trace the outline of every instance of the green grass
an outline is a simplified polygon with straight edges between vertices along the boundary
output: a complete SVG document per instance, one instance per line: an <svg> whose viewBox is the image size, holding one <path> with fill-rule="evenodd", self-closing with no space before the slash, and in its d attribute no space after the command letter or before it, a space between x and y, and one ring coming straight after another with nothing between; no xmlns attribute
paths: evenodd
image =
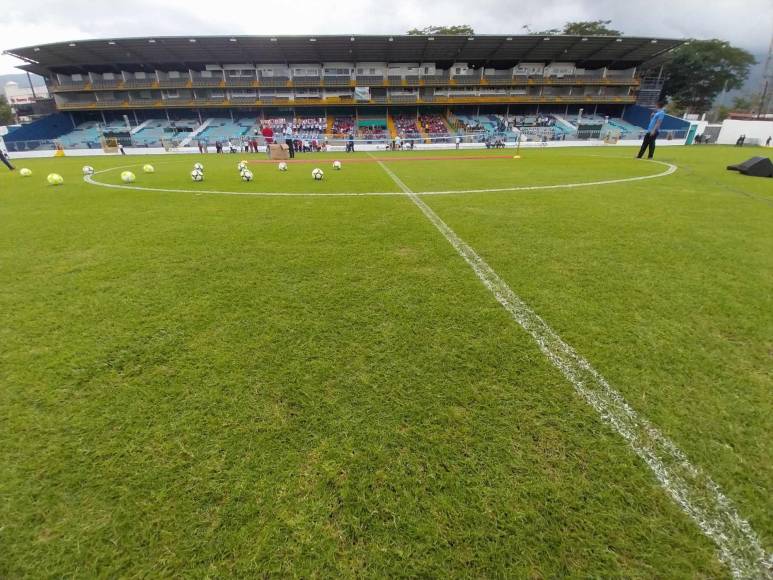
<svg viewBox="0 0 773 580"><path fill-rule="evenodd" d="M315 163L293 165L282 175L270 164L253 164L254 182L240 183L235 166L240 156L205 156L206 182L189 181L194 156L25 160L30 179L0 170L0 577L448 576L459 577L725 577L714 546L660 488L649 470L576 394L416 207L404 196L324 197L227 196L199 192L399 192L380 166L359 152L334 173L331 155L316 155L327 179L315 184L309 174ZM630 402L713 476L758 533L767 552L773 547L773 465L769 443L773 438L773 188L769 180L746 178L723 168L752 154L729 147L661 148L657 158L677 164L680 171L666 178L582 188L424 197L425 201ZM427 153L398 153L386 164L414 191L462 190L605 180L659 173L664 167L631 159L631 149L526 150L519 159L454 160L455 152L432 152L449 160L416 160ZM137 186L191 190L177 193L103 188L83 183L79 170L85 162L101 169L136 164ZM119 170L95 175L98 181L119 185ZM61 188L44 184L51 170L65 176ZM156 164L156 174L141 174L144 162Z"/></svg>

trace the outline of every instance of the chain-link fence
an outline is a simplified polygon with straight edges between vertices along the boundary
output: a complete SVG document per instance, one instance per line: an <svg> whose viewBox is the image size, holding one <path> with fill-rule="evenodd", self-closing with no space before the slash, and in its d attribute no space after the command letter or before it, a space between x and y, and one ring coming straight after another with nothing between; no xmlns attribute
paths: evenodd
<svg viewBox="0 0 773 580"><path fill-rule="evenodd" d="M340 149L353 144L354 148L361 147L408 150L418 148L466 148L473 147L498 148L516 145L519 141L525 145L533 145L577 141L596 141L615 142L621 140L642 140L645 133L644 128L639 132L622 134L618 132L595 129L583 130L572 133L530 133L513 130L503 132L431 133L430 134L392 137L385 132L378 135L363 136L329 135L318 133L300 133L292 137L296 149L302 151L320 151L329 148ZM259 150L265 150L266 140L262 135L247 136L237 135L216 141L200 139L165 139L151 142L138 140L128 134L119 136L113 135L124 148L176 150L184 147L196 149L200 146L213 153L218 143L224 152L237 151L254 151L256 144ZM11 153L54 150L58 148L102 151L101 141L88 141L71 144L64 140L6 141L6 148ZM687 130L660 132L659 139L668 141L686 139ZM286 139L279 133L273 138L273 142L285 143Z"/></svg>

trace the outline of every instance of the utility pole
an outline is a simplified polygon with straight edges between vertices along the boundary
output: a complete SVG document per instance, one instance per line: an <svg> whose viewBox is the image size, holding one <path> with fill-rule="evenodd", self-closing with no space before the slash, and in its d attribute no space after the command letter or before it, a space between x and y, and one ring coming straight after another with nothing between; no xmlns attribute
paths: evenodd
<svg viewBox="0 0 773 580"><path fill-rule="evenodd" d="M757 117L759 119L762 114L767 114L768 110L769 89L773 83L773 35L772 33L765 65L763 76L763 85Z"/></svg>

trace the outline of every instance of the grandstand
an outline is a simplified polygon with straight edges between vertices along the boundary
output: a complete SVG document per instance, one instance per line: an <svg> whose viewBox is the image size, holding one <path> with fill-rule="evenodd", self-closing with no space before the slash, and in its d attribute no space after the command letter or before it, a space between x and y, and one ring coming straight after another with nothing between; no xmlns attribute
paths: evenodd
<svg viewBox="0 0 773 580"><path fill-rule="evenodd" d="M121 139L138 147L157 147L166 142L182 144L236 140L255 135L268 123L276 131L290 123L301 139L321 139L352 133L364 141L385 141L397 135L425 141L450 141L453 135L498 135L510 140L519 132L545 139L581 138L587 133L575 122L579 114L594 126L593 132L630 136L640 135L642 116L625 114L637 101L641 80L636 73L642 64L676 47L683 41L635 37L519 36L478 35L473 37L449 36L318 36L159 37L77 41L27 47L6 51L28 63L19 68L44 76L60 113L7 137L11 149L63 146L80 148L97 147L104 132L123 130L127 118L132 131Z"/></svg>

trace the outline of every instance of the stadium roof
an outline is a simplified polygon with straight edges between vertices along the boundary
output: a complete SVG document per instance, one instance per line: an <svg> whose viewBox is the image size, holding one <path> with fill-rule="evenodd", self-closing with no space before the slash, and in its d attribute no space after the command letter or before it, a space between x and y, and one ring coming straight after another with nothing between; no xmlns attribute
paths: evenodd
<svg viewBox="0 0 773 580"><path fill-rule="evenodd" d="M207 64L270 63L369 62L432 62L448 66L454 62L465 62L472 65L507 68L518 62L575 62L586 68L627 68L651 60L682 44L684 40L643 37L509 35L437 36L310 35L298 36L197 36L120 38L63 42L11 49L4 52L28 62L18 68L45 75L50 71L64 73L91 71L173 69L177 67L196 68Z"/></svg>

